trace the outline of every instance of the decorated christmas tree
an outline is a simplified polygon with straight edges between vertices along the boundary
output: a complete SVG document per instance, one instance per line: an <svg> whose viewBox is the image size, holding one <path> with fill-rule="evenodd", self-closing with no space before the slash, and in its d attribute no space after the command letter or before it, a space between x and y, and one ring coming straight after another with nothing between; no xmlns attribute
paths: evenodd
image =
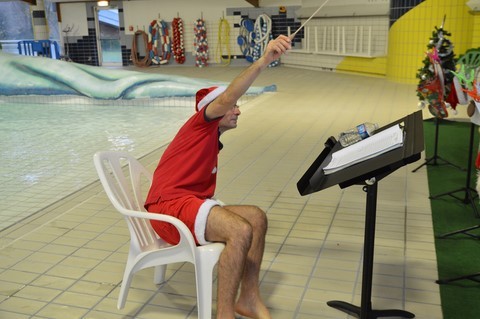
<svg viewBox="0 0 480 319"><path fill-rule="evenodd" d="M423 61L423 67L418 69L417 76L419 80L417 91L417 95L419 98L421 107L427 106L432 114L437 117L442 118L449 116L446 107L450 106L454 109L457 103L455 97L452 91L452 86L454 75L451 71L456 71L456 64L453 44L447 37L452 35L444 29L445 18L440 28L435 27L427 47L427 53Z"/></svg>

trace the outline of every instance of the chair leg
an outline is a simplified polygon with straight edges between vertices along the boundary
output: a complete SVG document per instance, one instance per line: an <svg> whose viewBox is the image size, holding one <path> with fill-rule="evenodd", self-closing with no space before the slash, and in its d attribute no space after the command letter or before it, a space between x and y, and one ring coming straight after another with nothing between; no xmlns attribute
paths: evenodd
<svg viewBox="0 0 480 319"><path fill-rule="evenodd" d="M161 266L156 266L154 269L154 284L158 285L159 284L163 283L165 281L166 271L166 265L159 265Z"/></svg>
<svg viewBox="0 0 480 319"><path fill-rule="evenodd" d="M199 272L196 274L197 296L198 319L211 319L212 313L212 273L208 274Z"/></svg>
<svg viewBox="0 0 480 319"><path fill-rule="evenodd" d="M123 309L125 305L132 279L136 271L139 270L136 266L140 265L137 263L132 267L127 264L124 274L123 281L122 281L119 295L117 305L117 309ZM164 282L166 270L166 265L154 266L154 283L157 284Z"/></svg>
<svg viewBox="0 0 480 319"><path fill-rule="evenodd" d="M213 260L208 258L199 258L202 260L198 261L195 269L196 275L197 304L198 312L198 319L211 319L212 313L212 309L213 287L213 269L216 263L216 259L214 263Z"/></svg>
<svg viewBox="0 0 480 319"><path fill-rule="evenodd" d="M125 305L127 296L128 296L129 289L133 275L132 269L126 269L124 275L121 285L120 291L117 303L117 308L119 309L123 309Z"/></svg>

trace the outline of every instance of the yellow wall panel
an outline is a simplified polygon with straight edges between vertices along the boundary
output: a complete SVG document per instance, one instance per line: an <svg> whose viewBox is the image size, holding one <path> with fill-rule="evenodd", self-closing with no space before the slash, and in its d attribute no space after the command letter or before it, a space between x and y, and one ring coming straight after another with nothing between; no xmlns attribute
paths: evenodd
<svg viewBox="0 0 480 319"><path fill-rule="evenodd" d="M417 83L416 75L417 71L421 66L427 49L427 45L434 30L435 26L441 27L444 17L446 17L444 29L452 34L447 38L454 44L454 51L457 57L468 49L472 47L473 25L477 18L469 12L469 8L466 4L468 0L428 0L423 2L408 12L395 22L390 29L389 34L388 56L386 68L386 77L396 82Z"/></svg>
<svg viewBox="0 0 480 319"><path fill-rule="evenodd" d="M473 20L473 29L472 42L471 44L472 48L479 48L480 46L480 14L475 14Z"/></svg>
<svg viewBox="0 0 480 319"><path fill-rule="evenodd" d="M370 75L379 75L384 76L386 72L387 57L371 58L349 57L345 57L338 65L336 69L339 71L353 72L365 74Z"/></svg>

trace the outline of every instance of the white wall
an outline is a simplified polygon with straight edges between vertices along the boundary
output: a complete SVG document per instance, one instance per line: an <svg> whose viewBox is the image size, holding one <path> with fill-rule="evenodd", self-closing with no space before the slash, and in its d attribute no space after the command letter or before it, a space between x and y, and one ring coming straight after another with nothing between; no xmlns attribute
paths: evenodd
<svg viewBox="0 0 480 319"><path fill-rule="evenodd" d="M240 24L241 16L226 16L226 8L255 8L244 0L211 0L199 2L195 0L176 0L167 4L163 1L153 0L137 0L135 1L111 1L112 5L119 4L123 5L123 10L125 34L130 37L139 29L148 32L149 25L153 20L162 19L169 23L178 16L184 20L184 43L186 52L194 52L193 42L194 44L193 24L196 19L203 18L206 24L209 49L210 63L220 62L218 47L219 22L221 18L225 18L229 23L231 29L230 38L231 55L242 55L237 43L238 29L233 28L233 24ZM373 27L373 33L370 56L381 56L385 54L388 40L388 16L344 16L340 15L335 18L321 19L313 19L307 25L312 28L316 27L320 28L336 26L347 26L347 41L352 42L352 28L356 26ZM62 28L67 25L75 25L74 29L70 36L88 36L87 15L85 3L65 3L61 5L62 20ZM343 9L358 7L381 9L389 8L390 0L329 0L321 12L337 11L341 13ZM308 8L312 13L326 0L260 0L260 6L266 8L277 8L281 6L301 6L300 12ZM325 59L331 59L328 65L334 68L343 55L330 52L325 55L306 56L305 54L293 55L287 60L293 64L307 65L313 62L308 59L319 60L322 66ZM308 44L310 52L314 47L314 40L312 37ZM352 43L346 43L348 48L352 47ZM307 44L304 40L304 50ZM306 17L300 20L305 21Z"/></svg>
<svg viewBox="0 0 480 319"><path fill-rule="evenodd" d="M317 7L317 8L325 2L328 1L325 5L325 7L330 6L356 5L369 5L388 4L389 6L390 0L302 0L302 6L305 7Z"/></svg>
<svg viewBox="0 0 480 319"><path fill-rule="evenodd" d="M302 18L306 19L315 13L315 17L347 17L368 16L389 15L390 7L390 0L339 0L323 2L312 0L305 0L302 4L302 8L296 12L298 18ZM321 10L317 12L317 11L321 6Z"/></svg>
<svg viewBox="0 0 480 319"><path fill-rule="evenodd" d="M211 0L202 2L189 0L174 0L167 5L162 1L142 0L136 1L123 1L126 34L133 34L134 32L128 31L129 26L133 26L136 31L137 28L147 31L148 25L152 20L160 18L170 23L178 15L185 23L194 21L202 17L206 22L211 21L217 21L225 15L226 17L225 8L230 7L246 7L251 6L244 0Z"/></svg>
<svg viewBox="0 0 480 319"><path fill-rule="evenodd" d="M286 1L278 0L260 0L259 2L259 6L262 7L290 6L301 6L303 1L304 0L284 0Z"/></svg>
<svg viewBox="0 0 480 319"><path fill-rule="evenodd" d="M254 7L244 0L211 0L199 2L192 0L175 0L174 5L162 5L162 2L150 0L138 0L134 1L123 1L125 28L125 34L131 37L138 29L149 33L149 24L154 20L160 19L169 23L178 15L184 21L184 44L186 52L194 52L194 44L193 26L195 21L200 18L204 20L206 25L209 50L210 63L220 63L219 44L219 33L220 19L225 18L228 22L230 29L229 42L230 54L234 56L242 54L237 43L238 32L238 28L234 28L235 24L240 24L242 17L239 15L227 15L226 8L250 8L254 11ZM261 7L277 9L280 6L299 6L300 0L288 0L284 1L270 0L265 0L261 3ZM224 45L222 54L226 55L227 51Z"/></svg>
<svg viewBox="0 0 480 319"><path fill-rule="evenodd" d="M72 36L84 36L88 35L87 15L85 3L62 3L60 9L61 7L61 13L62 21L59 28L61 33L66 27L72 27L71 32L67 35ZM65 36L62 32L60 36Z"/></svg>

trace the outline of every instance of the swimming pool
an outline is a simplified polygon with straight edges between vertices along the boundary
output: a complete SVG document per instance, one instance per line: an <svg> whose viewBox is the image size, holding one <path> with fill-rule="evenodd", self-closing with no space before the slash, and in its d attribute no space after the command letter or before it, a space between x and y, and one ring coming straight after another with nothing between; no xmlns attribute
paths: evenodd
<svg viewBox="0 0 480 319"><path fill-rule="evenodd" d="M174 136L180 127L194 111L194 97L180 97L159 99L115 100L98 100L76 97L36 96L0 97L0 139L1 143L0 190L0 231L7 228L95 181L98 177L93 165L93 154L100 150L120 150L130 152L137 159L168 143ZM236 104L243 106L259 95L245 95ZM40 103L31 103L36 100Z"/></svg>
<svg viewBox="0 0 480 319"><path fill-rule="evenodd" d="M193 107L189 106L116 105L34 104L0 103L0 132L2 164L0 170L0 231L31 215L98 179L93 166L92 157L97 150L126 150L138 158L169 142L178 129L193 111Z"/></svg>
<svg viewBox="0 0 480 319"><path fill-rule="evenodd" d="M98 179L93 166L92 157L95 152L101 150L124 150L139 158L168 143L179 128L194 111L194 97L198 89L215 85L225 85L227 83L165 74L101 68L51 59L12 55L0 53L0 68L5 76L0 77L0 138L1 142L0 193L0 231L30 216ZM243 104L262 93L275 91L276 87L272 85L267 87L251 87L237 104Z"/></svg>

